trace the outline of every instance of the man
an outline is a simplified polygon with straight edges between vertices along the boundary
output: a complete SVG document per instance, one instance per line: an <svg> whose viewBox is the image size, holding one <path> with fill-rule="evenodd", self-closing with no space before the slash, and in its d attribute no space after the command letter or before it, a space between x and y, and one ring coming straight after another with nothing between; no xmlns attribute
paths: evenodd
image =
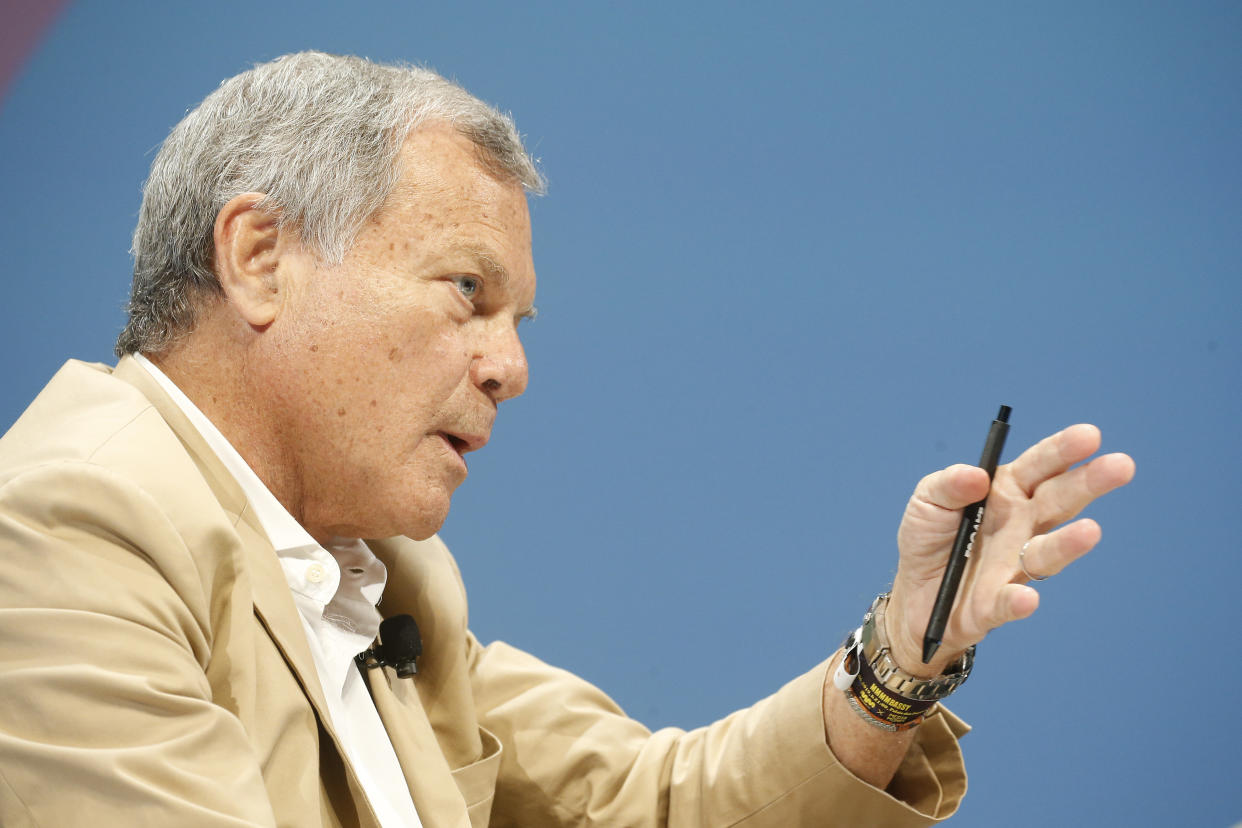
<svg viewBox="0 0 1242 828"><path fill-rule="evenodd" d="M484 648L468 633L461 577L436 533L466 472L465 455L485 445L500 403L523 392L528 374L518 324L533 312L535 285L526 194L542 184L510 121L432 73L306 53L262 65L226 82L173 130L152 167L135 236L134 291L115 369L69 362L0 443L0 820L7 825L608 825L922 825L952 814L966 787L956 740L966 728L936 704L970 669L964 652L995 626L1033 613L1039 596L1025 582L1057 573L1099 540L1091 520L1055 528L1134 473L1124 454L1086 460L1100 444L1095 428L1077 425L1045 440L996 472L981 540L939 653L924 665L919 641L962 508L990 490L985 471L956 465L921 481L899 530L899 570L890 595L867 616L865 646L851 646L758 704L698 732L646 731L591 685L498 642ZM376 637L380 595L385 615L411 614L422 631L423 651L413 678L356 655ZM898 680L863 681L882 666Z"/></svg>

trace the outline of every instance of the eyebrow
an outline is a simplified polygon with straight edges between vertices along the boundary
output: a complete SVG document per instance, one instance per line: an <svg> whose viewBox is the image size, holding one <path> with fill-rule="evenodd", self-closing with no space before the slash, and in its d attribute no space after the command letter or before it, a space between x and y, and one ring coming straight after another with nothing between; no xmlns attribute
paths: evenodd
<svg viewBox="0 0 1242 828"><path fill-rule="evenodd" d="M463 250L476 260L484 274L490 280L502 287L507 287L509 282L509 275L505 267L496 260L490 252L483 248L473 247L468 247Z"/></svg>
<svg viewBox="0 0 1242 828"><path fill-rule="evenodd" d="M473 246L468 246L463 250L476 261L486 277L502 288L506 288L509 283L509 275L506 269L487 249ZM534 320L538 314L538 309L534 305L518 313L519 319Z"/></svg>

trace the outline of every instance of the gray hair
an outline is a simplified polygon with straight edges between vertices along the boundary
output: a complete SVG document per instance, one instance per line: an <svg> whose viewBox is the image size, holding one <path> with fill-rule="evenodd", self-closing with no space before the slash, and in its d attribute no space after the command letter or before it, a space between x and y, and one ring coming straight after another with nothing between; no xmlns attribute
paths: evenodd
<svg viewBox="0 0 1242 828"><path fill-rule="evenodd" d="M380 65L360 58L305 52L282 57L228 79L174 128L161 147L147 179L132 248L135 262L128 323L117 340L116 355L138 352L158 353L192 330L204 299L222 292L214 270L214 225L218 212L235 196L249 191L266 194L259 204L280 222L296 228L305 244L325 263L339 264L365 221L380 209L400 178L399 153L408 134L430 121L446 122L476 145L480 161L498 178L511 178L531 192L543 192L544 182L511 119L430 70L402 65Z"/></svg>

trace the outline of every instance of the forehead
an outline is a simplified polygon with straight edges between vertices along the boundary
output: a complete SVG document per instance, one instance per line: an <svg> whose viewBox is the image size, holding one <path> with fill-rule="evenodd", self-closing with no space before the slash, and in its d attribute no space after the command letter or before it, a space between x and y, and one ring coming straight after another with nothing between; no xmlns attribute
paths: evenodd
<svg viewBox="0 0 1242 828"><path fill-rule="evenodd" d="M506 290L495 295L527 309L534 303L535 277L531 248L530 221L525 192L518 181L498 179L481 161L473 143L450 127L434 124L419 128L406 139L401 151L398 183L381 209L361 229L347 257L369 260L388 269L428 278L459 273L499 276L491 281Z"/></svg>
<svg viewBox="0 0 1242 828"><path fill-rule="evenodd" d="M388 213L426 240L430 236L451 232L455 235L505 236L505 243L530 244L529 214L524 190L516 180L498 178L480 160L479 151L471 141L450 127L431 123L412 132L401 149L399 180L380 214Z"/></svg>

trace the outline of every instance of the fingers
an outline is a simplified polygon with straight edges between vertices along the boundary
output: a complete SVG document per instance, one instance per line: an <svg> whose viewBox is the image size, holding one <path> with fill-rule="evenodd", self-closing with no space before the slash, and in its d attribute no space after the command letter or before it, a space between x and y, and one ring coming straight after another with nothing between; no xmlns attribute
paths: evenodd
<svg viewBox="0 0 1242 828"><path fill-rule="evenodd" d="M1126 455L1117 453L1103 456L1046 480L1034 492L1035 519L1034 530L1040 532L1071 519L1095 499L1131 481L1135 469L1133 460Z"/></svg>
<svg viewBox="0 0 1242 828"><path fill-rule="evenodd" d="M1087 424L1079 424L1067 428L1046 438L1028 449L1008 466L1010 474L1028 496L1032 496L1041 483L1065 471L1077 463L1085 459L1099 449L1101 436L1097 427Z"/></svg>
<svg viewBox="0 0 1242 828"><path fill-rule="evenodd" d="M992 622L989 629L994 629L1006 623L1017 620L1025 619L1035 612L1039 604L1039 594L1035 589L1017 584L1007 584L999 590L996 595Z"/></svg>
<svg viewBox="0 0 1242 828"><path fill-rule="evenodd" d="M1032 579L1041 580L1056 574L1092 549L1100 541L1101 533L1099 525L1093 520L1087 518L1061 528L1053 532L1031 538L1025 545L1012 580L1013 584L1023 584Z"/></svg>
<svg viewBox="0 0 1242 828"><path fill-rule="evenodd" d="M917 484L913 499L944 510L956 511L987 496L990 482L986 473L980 468L963 464L955 464L925 477Z"/></svg>

